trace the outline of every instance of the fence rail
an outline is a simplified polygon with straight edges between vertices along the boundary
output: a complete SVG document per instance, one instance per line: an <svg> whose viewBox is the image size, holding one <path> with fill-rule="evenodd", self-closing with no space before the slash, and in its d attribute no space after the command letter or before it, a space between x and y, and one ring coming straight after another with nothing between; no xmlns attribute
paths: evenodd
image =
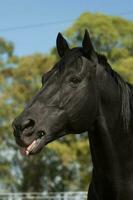
<svg viewBox="0 0 133 200"><path fill-rule="evenodd" d="M86 200L87 198L87 192L62 192L50 193L45 192L41 193L0 193L0 200Z"/></svg>

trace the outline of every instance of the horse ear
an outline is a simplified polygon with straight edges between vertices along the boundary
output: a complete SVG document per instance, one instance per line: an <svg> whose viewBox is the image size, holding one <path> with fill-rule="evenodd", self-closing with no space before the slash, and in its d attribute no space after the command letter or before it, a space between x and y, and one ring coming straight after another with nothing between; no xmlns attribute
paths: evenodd
<svg viewBox="0 0 133 200"><path fill-rule="evenodd" d="M67 41L65 40L61 33L58 33L56 41L57 50L60 57L63 57L65 53L69 48Z"/></svg>
<svg viewBox="0 0 133 200"><path fill-rule="evenodd" d="M86 29L85 32L84 37L82 43L83 51L86 56L90 58L94 57L96 54L96 52L95 51L92 43L91 40L89 33Z"/></svg>

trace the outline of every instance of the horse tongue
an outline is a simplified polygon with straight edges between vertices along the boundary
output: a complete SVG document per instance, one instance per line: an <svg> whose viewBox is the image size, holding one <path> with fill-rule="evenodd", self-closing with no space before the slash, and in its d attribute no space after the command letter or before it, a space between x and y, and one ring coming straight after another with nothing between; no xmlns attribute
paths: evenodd
<svg viewBox="0 0 133 200"><path fill-rule="evenodd" d="M28 155L27 154L27 148L23 147L20 148L20 153L24 156Z"/></svg>

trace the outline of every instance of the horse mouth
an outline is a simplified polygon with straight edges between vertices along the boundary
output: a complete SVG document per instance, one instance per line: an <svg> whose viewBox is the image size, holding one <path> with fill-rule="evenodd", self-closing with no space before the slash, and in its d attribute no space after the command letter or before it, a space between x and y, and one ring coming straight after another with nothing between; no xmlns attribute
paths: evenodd
<svg viewBox="0 0 133 200"><path fill-rule="evenodd" d="M22 155L26 155L27 156L33 154L35 154L41 151L41 150L45 144L46 136L45 137L45 132L41 131L40 130L38 138L34 139L31 144L30 144L26 147L20 147L20 151Z"/></svg>

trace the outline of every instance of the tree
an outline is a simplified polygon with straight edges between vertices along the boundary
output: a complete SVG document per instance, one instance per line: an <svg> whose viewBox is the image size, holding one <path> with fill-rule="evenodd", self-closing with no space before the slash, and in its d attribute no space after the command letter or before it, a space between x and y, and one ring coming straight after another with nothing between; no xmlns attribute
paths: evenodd
<svg viewBox="0 0 133 200"><path fill-rule="evenodd" d="M12 43L7 41L2 38L0 38L0 134L0 160L0 172L1 176L0 183L1 188L7 189L11 188L11 181L14 185L15 184L15 180L13 180L13 176L11 170L11 154L12 154L11 150L9 155L8 146L8 142L10 139L10 132L8 127L10 122L10 120L9 120L7 125L7 120L10 118L6 119L6 118L9 114L10 117L11 109L11 108L8 101L9 100L9 96L8 95L5 91L9 84L9 80L8 78L11 74L11 69L10 69L13 64L13 62L11 62L17 58L13 55L14 47ZM7 156L8 154L8 158ZM6 184L6 188L5 186Z"/></svg>
<svg viewBox="0 0 133 200"><path fill-rule="evenodd" d="M125 20L125 19L118 17L107 16L102 14L97 13L95 14L87 13L83 13L79 18L69 29L65 31L66 35L69 39L71 44L74 45L80 45L82 40L85 29L89 28L88 29L91 34L92 39L95 47L99 51L106 54L111 61L116 61L115 58L118 59L125 57L132 56L133 54L133 43L132 39L133 31L133 22ZM114 56L114 52L115 50L115 55L117 55L118 56Z"/></svg>

